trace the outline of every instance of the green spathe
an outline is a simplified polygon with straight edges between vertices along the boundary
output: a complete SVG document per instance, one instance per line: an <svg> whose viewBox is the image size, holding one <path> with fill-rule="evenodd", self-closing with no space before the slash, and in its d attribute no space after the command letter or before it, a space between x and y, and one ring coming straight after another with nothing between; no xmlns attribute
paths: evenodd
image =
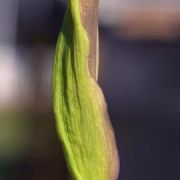
<svg viewBox="0 0 180 180"><path fill-rule="evenodd" d="M74 180L112 180L111 170L112 162L111 154L112 148L108 141L112 138L108 138L107 125L108 123L104 98L101 90L90 73L88 65L89 45L89 40L81 21L79 0L69 0L67 9L63 25L58 39L55 58L53 74L53 99L55 116L57 124L57 129L60 140L62 144L67 164L70 172Z"/></svg>

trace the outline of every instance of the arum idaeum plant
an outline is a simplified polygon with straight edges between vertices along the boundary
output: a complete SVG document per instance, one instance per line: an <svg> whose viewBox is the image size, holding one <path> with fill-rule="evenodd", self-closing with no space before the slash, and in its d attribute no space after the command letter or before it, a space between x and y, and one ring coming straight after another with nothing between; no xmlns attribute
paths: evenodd
<svg viewBox="0 0 180 180"><path fill-rule="evenodd" d="M88 26L88 21L92 18L95 11L92 7L97 8L98 3L97 0L68 0L67 9L61 31L58 39L53 72L53 102L58 134L60 141L62 144L64 154L71 177L74 180L116 180L118 176L119 166L119 160L114 135L112 127L109 120L103 93L97 83L97 67L98 61L97 56L93 56L94 54L98 54L98 42L92 38L95 31L97 40L97 26ZM95 27L94 32L89 30ZM92 16L87 17L88 12ZM95 51L92 50L95 45Z"/></svg>

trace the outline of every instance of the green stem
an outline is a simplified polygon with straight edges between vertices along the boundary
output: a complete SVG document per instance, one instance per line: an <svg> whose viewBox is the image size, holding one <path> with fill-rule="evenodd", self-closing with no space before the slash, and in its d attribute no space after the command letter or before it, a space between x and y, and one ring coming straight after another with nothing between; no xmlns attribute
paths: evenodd
<svg viewBox="0 0 180 180"><path fill-rule="evenodd" d="M58 39L54 64L53 75L53 100L54 110L59 138L62 145L64 154L70 174L74 180L115 180L118 174L119 164L117 149L113 131L108 115L105 100L102 92L96 80L97 78L97 70L96 72L98 62L97 55L98 51L97 40L97 10L92 8L98 8L92 2L98 2L94 0L69 0L64 22Z"/></svg>

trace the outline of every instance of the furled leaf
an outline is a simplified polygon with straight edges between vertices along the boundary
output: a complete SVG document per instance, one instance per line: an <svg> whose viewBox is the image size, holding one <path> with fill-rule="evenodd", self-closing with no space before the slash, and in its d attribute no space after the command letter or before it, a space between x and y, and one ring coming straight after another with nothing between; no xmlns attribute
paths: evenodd
<svg viewBox="0 0 180 180"><path fill-rule="evenodd" d="M80 4L79 0L69 0L67 9L63 25L58 39L55 58L53 74L53 95L54 109L58 134L63 147L64 154L70 173L74 180L114 180L117 178L118 170L118 158L114 136L108 117L104 98L103 94L96 81L91 74L88 63L88 59L90 48L88 36L82 23L80 12Z"/></svg>

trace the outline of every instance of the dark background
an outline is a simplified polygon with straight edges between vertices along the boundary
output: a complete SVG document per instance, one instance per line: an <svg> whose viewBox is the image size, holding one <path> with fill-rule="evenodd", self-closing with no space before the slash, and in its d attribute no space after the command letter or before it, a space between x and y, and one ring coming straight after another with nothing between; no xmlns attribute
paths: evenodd
<svg viewBox="0 0 180 180"><path fill-rule="evenodd" d="M149 35L144 36L143 32L133 34L133 36L125 33L128 28L127 24L107 24L100 20L100 70L99 83L104 91L108 106L111 119L115 132L121 160L121 172L118 180L159 180L180 179L180 173L180 95L180 42L178 37L179 31L178 17L171 26L173 30L163 36L156 35L161 33L161 29L156 31L155 36ZM56 180L63 179L66 170L55 128L52 110L51 89L51 79L52 67L55 45L64 14L65 10L65 5L62 1L38 0L19 0L15 1L7 0L2 0L0 3L0 78L0 180ZM130 27L134 27L139 32L136 23L130 23Z"/></svg>

